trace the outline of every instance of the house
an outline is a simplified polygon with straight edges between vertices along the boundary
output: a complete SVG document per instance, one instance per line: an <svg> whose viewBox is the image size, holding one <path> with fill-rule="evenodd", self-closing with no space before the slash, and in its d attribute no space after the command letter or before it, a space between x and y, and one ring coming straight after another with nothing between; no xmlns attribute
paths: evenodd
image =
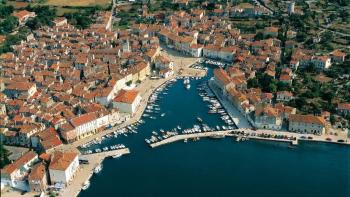
<svg viewBox="0 0 350 197"><path fill-rule="evenodd" d="M269 106L263 107L258 107L255 112L254 120L254 124L256 128L265 129L281 130L282 126L282 121L283 119L281 115L279 110L268 105Z"/></svg>
<svg viewBox="0 0 350 197"><path fill-rule="evenodd" d="M189 54L190 52L191 56L196 57L201 57L203 53L203 46L199 44L192 44L191 46L190 44L189 50Z"/></svg>
<svg viewBox="0 0 350 197"><path fill-rule="evenodd" d="M265 27L263 32L263 36L266 38L267 37L277 37L278 35L278 28L276 27Z"/></svg>
<svg viewBox="0 0 350 197"><path fill-rule="evenodd" d="M331 65L331 59L327 56L313 56L311 60L311 62L315 65L316 69L321 70L328 69Z"/></svg>
<svg viewBox="0 0 350 197"><path fill-rule="evenodd" d="M156 57L155 62L155 68L157 69L161 69L168 68L173 69L173 65L174 66L172 61L170 61L170 59L164 56L160 55Z"/></svg>
<svg viewBox="0 0 350 197"><path fill-rule="evenodd" d="M64 17L59 17L55 19L54 18L53 24L54 22L55 26L60 26L67 25L67 19Z"/></svg>
<svg viewBox="0 0 350 197"><path fill-rule="evenodd" d="M51 161L49 165L49 173L52 186L53 185L57 184L62 186L66 186L73 178L78 170L79 166L78 154L73 152L63 152L57 151L53 153L51 157Z"/></svg>
<svg viewBox="0 0 350 197"><path fill-rule="evenodd" d="M169 68L164 68L166 69L161 69L159 72L159 76L165 78L167 78L173 75L174 73L174 71L173 70Z"/></svg>
<svg viewBox="0 0 350 197"><path fill-rule="evenodd" d="M26 10L21 10L21 11L13 13L13 17L14 15L18 20L20 22L18 23L22 25L26 23L26 21L30 18L34 18L36 16L35 12L30 12Z"/></svg>
<svg viewBox="0 0 350 197"><path fill-rule="evenodd" d="M35 192L45 192L48 187L48 183L46 167L44 164L45 163L39 163L33 167L28 177L28 179L30 191Z"/></svg>
<svg viewBox="0 0 350 197"><path fill-rule="evenodd" d="M226 95L227 90L230 88L234 88L234 84L232 83L231 79L227 73L226 71L221 68L217 68L219 69L214 69L214 75L213 80L211 80L216 87L220 89L221 93L224 95Z"/></svg>
<svg viewBox="0 0 350 197"><path fill-rule="evenodd" d="M349 115L350 115L350 103L339 103L336 110L337 110L338 113L346 116Z"/></svg>
<svg viewBox="0 0 350 197"><path fill-rule="evenodd" d="M21 96L28 98L34 95L34 94L37 90L36 84L35 83L27 82L10 82L6 87L4 92L8 97L13 98L17 98Z"/></svg>
<svg viewBox="0 0 350 197"><path fill-rule="evenodd" d="M136 112L137 108L139 105L141 101L141 96L140 96L138 91L134 90L120 90L118 94L113 100L113 106L114 108L118 108L120 112L128 113L132 115Z"/></svg>
<svg viewBox="0 0 350 197"><path fill-rule="evenodd" d="M27 182L27 176L33 164L38 161L38 156L35 152L31 151L27 152L18 159L17 160L1 169L1 187L7 186L18 189L24 191L30 191L29 186Z"/></svg>
<svg viewBox="0 0 350 197"><path fill-rule="evenodd" d="M279 91L275 94L277 94L276 100L279 101L289 101L293 99L293 94L289 91Z"/></svg>
<svg viewBox="0 0 350 197"><path fill-rule="evenodd" d="M335 51L331 52L330 57L331 55L331 60L334 62L343 62L345 61L346 53L342 52L341 50L337 49L338 50L333 50Z"/></svg>
<svg viewBox="0 0 350 197"><path fill-rule="evenodd" d="M326 122L324 118L320 116L307 115L291 114L289 117L289 131L294 132L300 133L304 133L320 135L325 133L326 127L325 129L326 123Z"/></svg>

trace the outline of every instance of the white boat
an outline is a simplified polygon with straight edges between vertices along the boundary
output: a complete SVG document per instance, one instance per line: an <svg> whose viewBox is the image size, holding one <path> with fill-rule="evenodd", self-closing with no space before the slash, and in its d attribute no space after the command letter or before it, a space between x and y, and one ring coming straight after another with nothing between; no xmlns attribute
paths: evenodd
<svg viewBox="0 0 350 197"><path fill-rule="evenodd" d="M186 89L190 89L191 85L190 87L190 84L187 84L186 87Z"/></svg>
<svg viewBox="0 0 350 197"><path fill-rule="evenodd" d="M114 158L119 158L123 155L121 154L117 154L112 156Z"/></svg>
<svg viewBox="0 0 350 197"><path fill-rule="evenodd" d="M162 112L161 117L164 117L165 115L165 113L163 113Z"/></svg>
<svg viewBox="0 0 350 197"><path fill-rule="evenodd" d="M85 181L82 187L82 190L84 190L88 189L90 185L90 181L86 180L88 181Z"/></svg>
<svg viewBox="0 0 350 197"><path fill-rule="evenodd" d="M94 168L94 173L97 174L102 170L102 165L101 164L99 165Z"/></svg>

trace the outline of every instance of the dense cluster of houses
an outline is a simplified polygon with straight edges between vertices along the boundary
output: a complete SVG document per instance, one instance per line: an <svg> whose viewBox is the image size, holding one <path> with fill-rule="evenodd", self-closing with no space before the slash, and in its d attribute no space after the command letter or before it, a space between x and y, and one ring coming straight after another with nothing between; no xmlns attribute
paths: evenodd
<svg viewBox="0 0 350 197"><path fill-rule="evenodd" d="M152 33L146 35L139 32L129 31L114 32L110 30L111 26L111 12L101 12L96 15L96 23L87 29L80 30L69 24L65 18L56 18L53 27L42 27L18 45L13 46L14 51L0 55L0 66L2 70L0 101L0 140L6 144L23 146L47 150L54 148L62 144L61 139L65 142L72 142L93 134L111 125L115 125L134 115L141 100L140 93L132 88L152 74L168 77L173 73L173 63L167 57L160 55L159 39L154 34L161 26L155 27ZM156 72L151 72L152 66Z"/></svg>
<svg viewBox="0 0 350 197"><path fill-rule="evenodd" d="M39 156L33 151L28 151L19 158L12 163L4 167L1 171L1 188L6 187L4 186L15 188L22 191L30 191L38 193L44 192L50 187L58 189L62 188L66 186L71 182L79 168L79 163L78 154L73 152L64 152L56 151L50 154L44 153Z"/></svg>

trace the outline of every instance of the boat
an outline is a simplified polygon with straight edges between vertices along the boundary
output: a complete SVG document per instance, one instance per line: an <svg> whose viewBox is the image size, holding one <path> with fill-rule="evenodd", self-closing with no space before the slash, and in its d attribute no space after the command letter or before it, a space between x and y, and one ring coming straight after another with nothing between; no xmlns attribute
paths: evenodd
<svg viewBox="0 0 350 197"><path fill-rule="evenodd" d="M102 169L102 165L101 164L97 166L96 166L93 171L94 171L95 174L98 174Z"/></svg>
<svg viewBox="0 0 350 197"><path fill-rule="evenodd" d="M187 137L185 140L184 138L184 142L187 143L188 141Z"/></svg>
<svg viewBox="0 0 350 197"><path fill-rule="evenodd" d="M190 89L191 85L190 87L190 84L187 84L186 87L186 89Z"/></svg>
<svg viewBox="0 0 350 197"><path fill-rule="evenodd" d="M114 158L119 158L123 155L121 154L117 154L112 156Z"/></svg>
<svg viewBox="0 0 350 197"><path fill-rule="evenodd" d="M203 120L199 117L197 117L197 119L199 122L203 122Z"/></svg>
<svg viewBox="0 0 350 197"><path fill-rule="evenodd" d="M90 181L86 180L88 181L85 181L82 187L82 190L84 190L88 189L90 185Z"/></svg>
<svg viewBox="0 0 350 197"><path fill-rule="evenodd" d="M163 113L162 112L161 117L164 117L165 115L165 113Z"/></svg>
<svg viewBox="0 0 350 197"><path fill-rule="evenodd" d="M210 137L210 138L217 139L225 138L225 135L220 134L216 134L211 136Z"/></svg>

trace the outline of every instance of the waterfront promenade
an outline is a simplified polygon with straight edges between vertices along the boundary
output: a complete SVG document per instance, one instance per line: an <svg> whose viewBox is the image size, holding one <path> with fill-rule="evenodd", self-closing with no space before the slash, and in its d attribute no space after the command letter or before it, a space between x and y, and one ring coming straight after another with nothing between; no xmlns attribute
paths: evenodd
<svg viewBox="0 0 350 197"><path fill-rule="evenodd" d="M131 153L129 152L131 151L127 148L123 148L125 149L121 149L109 151L87 155L80 156L80 159L84 159L89 161L89 164L81 164L79 169L71 183L64 189L60 192L60 196L65 196L74 197L78 195L85 181L89 180L93 174L93 171L95 167L101 164L106 157L110 157L114 155L123 155Z"/></svg>
<svg viewBox="0 0 350 197"><path fill-rule="evenodd" d="M222 96L222 95L212 82L212 80L209 80L208 85L218 99L229 115L237 127L238 128L247 128L251 129L252 127L249 123L246 117L243 116L227 99Z"/></svg>
<svg viewBox="0 0 350 197"><path fill-rule="evenodd" d="M178 141L181 141L186 139L190 139L208 137L222 137L226 136L233 137L242 137L248 139L266 140L270 141L285 142L289 142L295 144L299 141L303 140L305 141L322 142L342 144L346 145L350 145L350 140L339 136L323 135L320 136L311 134L305 134L295 133L284 131L262 130L238 129L234 130L216 131L198 133L186 134L182 134L176 135L154 143L151 143L150 146L151 148L155 148L160 146ZM277 138L274 136L286 136L289 138ZM243 130L244 134L235 134L235 132L242 132ZM261 135L269 136L271 137L261 137ZM344 140L344 142L338 142L338 140ZM327 140L328 137L331 140Z"/></svg>

